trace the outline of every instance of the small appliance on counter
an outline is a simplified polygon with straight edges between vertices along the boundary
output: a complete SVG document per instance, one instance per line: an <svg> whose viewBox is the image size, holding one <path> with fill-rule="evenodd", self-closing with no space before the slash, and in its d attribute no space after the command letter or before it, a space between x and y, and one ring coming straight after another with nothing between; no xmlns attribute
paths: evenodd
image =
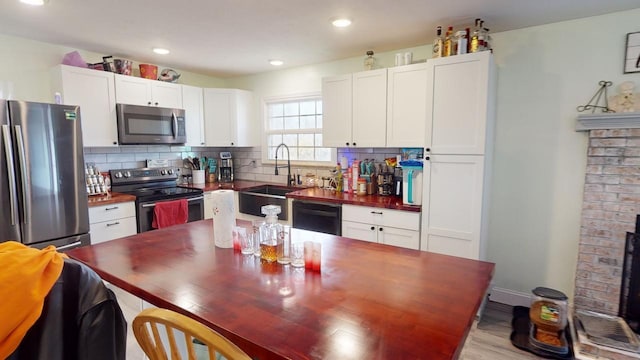
<svg viewBox="0 0 640 360"><path fill-rule="evenodd" d="M403 176L401 181L402 187L402 196L404 204L413 205L421 205L422 195L422 182L423 162L420 160L406 160L399 163L401 167Z"/></svg>
<svg viewBox="0 0 640 360"><path fill-rule="evenodd" d="M234 182L234 173L232 156L230 152L220 152L220 161L218 177L219 182L224 183Z"/></svg>

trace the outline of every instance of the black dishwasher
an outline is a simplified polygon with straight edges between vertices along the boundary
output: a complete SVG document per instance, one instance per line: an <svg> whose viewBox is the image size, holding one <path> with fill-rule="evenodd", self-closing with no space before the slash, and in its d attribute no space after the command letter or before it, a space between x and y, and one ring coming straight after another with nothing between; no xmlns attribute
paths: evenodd
<svg viewBox="0 0 640 360"><path fill-rule="evenodd" d="M296 228L341 236L341 215L342 211L341 204L297 200L293 200L292 207L292 227Z"/></svg>

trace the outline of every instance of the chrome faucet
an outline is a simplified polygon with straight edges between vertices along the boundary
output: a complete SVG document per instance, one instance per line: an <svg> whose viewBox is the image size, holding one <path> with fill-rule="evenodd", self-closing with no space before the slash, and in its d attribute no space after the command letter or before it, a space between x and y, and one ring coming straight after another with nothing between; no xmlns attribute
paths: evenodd
<svg viewBox="0 0 640 360"><path fill-rule="evenodd" d="M290 154L289 149L287 145L283 143L282 143L277 146L277 147L275 151L275 175L279 175L278 172L278 168L284 167L284 165L278 166L278 151L283 145L287 151L287 166L286 164L287 170L287 186L294 186L295 182L295 178L293 177L291 173L290 158Z"/></svg>

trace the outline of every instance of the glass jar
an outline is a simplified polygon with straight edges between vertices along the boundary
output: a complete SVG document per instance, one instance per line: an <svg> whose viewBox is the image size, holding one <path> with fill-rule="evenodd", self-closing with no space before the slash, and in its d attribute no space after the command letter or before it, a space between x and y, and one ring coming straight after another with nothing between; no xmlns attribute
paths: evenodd
<svg viewBox="0 0 640 360"><path fill-rule="evenodd" d="M261 208L262 214L266 215L265 222L261 225L260 234L261 234L260 245L261 260L268 262L275 262L277 259L277 248L281 232L282 232L282 225L277 222L278 218L277 215L282 211L279 205L266 205Z"/></svg>
<svg viewBox="0 0 640 360"><path fill-rule="evenodd" d="M357 190L356 195L360 196L365 195L366 195L367 191L367 181L363 178L361 178L357 180Z"/></svg>
<svg viewBox="0 0 640 360"><path fill-rule="evenodd" d="M371 70L375 69L376 63L376 59L373 57L374 53L374 52L370 50L366 52L366 56L367 55L364 60L364 69L367 70Z"/></svg>

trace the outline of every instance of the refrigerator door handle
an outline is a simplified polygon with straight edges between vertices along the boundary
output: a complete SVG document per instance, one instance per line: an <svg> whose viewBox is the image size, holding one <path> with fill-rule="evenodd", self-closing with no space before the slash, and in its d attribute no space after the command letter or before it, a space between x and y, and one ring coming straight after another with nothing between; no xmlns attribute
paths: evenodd
<svg viewBox="0 0 640 360"><path fill-rule="evenodd" d="M17 211L17 192L15 170L13 151L9 125L2 125L2 134L7 165L8 181L9 189L11 225L13 226L19 223Z"/></svg>
<svg viewBox="0 0 640 360"><path fill-rule="evenodd" d="M20 162L20 171L22 183L23 216L23 221L25 224L29 222L30 218L31 208L30 209L31 201L31 194L29 184L30 184L28 168L22 131L20 125L15 125L14 128L15 128L16 140L18 151L18 158Z"/></svg>

